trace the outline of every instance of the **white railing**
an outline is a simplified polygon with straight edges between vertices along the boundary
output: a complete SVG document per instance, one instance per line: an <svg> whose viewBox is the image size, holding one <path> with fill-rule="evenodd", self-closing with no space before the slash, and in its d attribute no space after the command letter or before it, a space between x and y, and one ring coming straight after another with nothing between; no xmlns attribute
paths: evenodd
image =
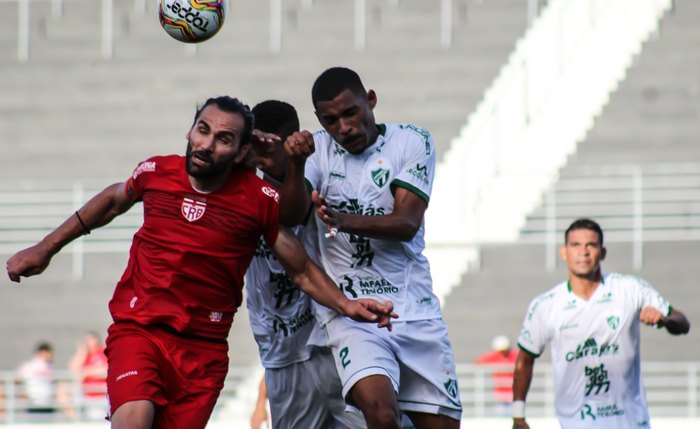
<svg viewBox="0 0 700 429"><path fill-rule="evenodd" d="M644 243L652 241L700 240L700 164L692 163L594 166L585 169L567 170L545 194L540 211L531 212L528 223L520 230L519 241L544 243L547 249L547 268L554 270L562 232L575 217L591 217L599 221L606 230L606 242L632 242L634 268L639 269L643 265ZM111 182L103 180L81 180L77 181L39 181L5 182L0 185L0 254L11 254L38 241L62 222L90 198ZM73 243L63 251L72 253L74 278L81 279L83 274L83 258L86 253L128 251L133 235L142 223L142 207L137 203L129 212L115 219L112 223ZM446 285L459 283L461 271L456 269L479 260L478 247L440 246L430 242L426 254L431 262L435 288L439 296L446 296ZM497 223L509 215L509 206L517 196L503 205L503 210L493 214L490 220ZM465 223L455 229L454 234L459 235L478 225ZM516 179L522 182L541 182L541 177L523 176ZM464 258L459 265L454 263L455 258Z"/></svg>
<svg viewBox="0 0 700 429"><path fill-rule="evenodd" d="M14 371L0 371L0 425L20 423L42 423L104 421L108 408L106 394L106 385L95 385L90 392L84 390L83 385L69 370L56 371L51 381L52 397L50 402L42 401L40 406L33 404L26 386L18 379ZM247 398L247 389L257 391L257 383L260 379L261 371L242 366L235 366L229 368L223 391L213 414L213 419L230 413L231 404L244 399L246 404L255 400L255 398ZM249 376L255 375L254 379Z"/></svg>
<svg viewBox="0 0 700 429"><path fill-rule="evenodd" d="M106 405L103 397L101 401L93 397L86 398L79 382L67 371L57 372L55 379L56 399L49 406L55 413L36 414L29 412L31 404L21 383L17 381L13 371L0 371L0 425L25 422L76 422L103 419ZM651 417L700 417L700 362L642 362L643 378ZM494 395L494 387L503 386L503 378L494 377L494 373L513 371L511 366L496 366L461 363L457 365L458 380L465 419L487 417L507 416L508 408L498 401ZM260 374L259 368L231 367L224 388L212 418L215 422L248 415L255 399L244 392L256 392ZM537 362L535 366L533 381L528 396L528 417L554 417L554 398L551 365Z"/></svg>
<svg viewBox="0 0 700 429"><path fill-rule="evenodd" d="M528 221L520 233L519 241L545 243L547 250L546 268L553 272L558 255L557 248L568 225L576 218L587 217L597 220L604 229L606 242L632 242L632 258L634 269L641 270L644 260L644 246L646 242L700 240L700 163L678 163L668 164L658 163L642 165L596 165L580 168L568 168L545 194L543 205L528 217Z"/></svg>
<svg viewBox="0 0 700 429"><path fill-rule="evenodd" d="M60 19L63 15L63 5L65 1L95 1L93 0L0 0L0 3L16 3L18 12L17 57L18 61L23 63L28 61L30 52L30 25L31 3L50 2L52 19ZM103 59L111 59L113 55L114 37L114 0L101 0L101 32L100 36L101 50L101 55ZM146 0L134 0L134 11L142 15L146 13Z"/></svg>
<svg viewBox="0 0 700 429"><path fill-rule="evenodd" d="M63 2L75 2L79 1L92 2L96 0L0 0L0 3L16 3L18 8L18 22L17 55L18 61L22 63L28 61L30 53L30 3L51 2L51 18L58 19L63 16ZM115 0L100 0L101 2L100 33L101 54L102 58L108 60L113 57L115 34L114 30L115 14ZM284 30L283 19L283 0L268 0L269 12L269 50L273 53L279 53L282 49L282 43ZM454 0L440 0L436 6L439 10L439 33L437 38L442 49L449 49L452 45L452 39L454 15ZM356 51L364 51L367 43L367 0L347 0L353 2L353 43ZM133 0L133 11L141 17L148 12L147 0ZM523 8L523 13L527 14L530 21L538 12L538 0L528 0L527 6ZM314 4L312 0L299 0L302 11L307 11L313 8ZM197 51L197 45L184 45L184 50L187 55L194 55ZM399 8L400 2L396 0L387 0L388 5L395 8ZM243 1L259 1L257 0L239 0ZM116 0L126 2L131 0Z"/></svg>
<svg viewBox="0 0 700 429"><path fill-rule="evenodd" d="M0 186L0 254L11 254L36 243L111 182L96 180L43 182L42 181L6 182ZM95 231L90 235L79 238L61 251L73 255L73 274L75 279L82 279L84 272L83 262L85 253L120 252L127 252L134 234L141 225L143 218L143 210L141 204L137 204L128 212L118 217L109 224Z"/></svg>
<svg viewBox="0 0 700 429"><path fill-rule="evenodd" d="M700 362L642 362L642 375L651 417L697 417L700 410L700 402L698 398L700 391L698 387ZM493 388L504 384L503 378L492 377L494 373L512 370L512 366L489 366L470 364L458 364L457 368L465 417L489 417L503 415L504 408L493 394ZM536 362L534 369L534 374L527 401L528 417L554 417L554 394L551 364Z"/></svg>

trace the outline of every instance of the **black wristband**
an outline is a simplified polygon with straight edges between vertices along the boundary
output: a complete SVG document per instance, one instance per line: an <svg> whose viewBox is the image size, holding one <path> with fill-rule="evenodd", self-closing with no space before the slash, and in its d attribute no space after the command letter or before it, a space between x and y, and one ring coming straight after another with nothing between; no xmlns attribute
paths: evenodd
<svg viewBox="0 0 700 429"><path fill-rule="evenodd" d="M80 216L78 212L79 211L75 211L75 216L76 216L84 231L83 235L89 235L91 231L90 230L86 225Z"/></svg>

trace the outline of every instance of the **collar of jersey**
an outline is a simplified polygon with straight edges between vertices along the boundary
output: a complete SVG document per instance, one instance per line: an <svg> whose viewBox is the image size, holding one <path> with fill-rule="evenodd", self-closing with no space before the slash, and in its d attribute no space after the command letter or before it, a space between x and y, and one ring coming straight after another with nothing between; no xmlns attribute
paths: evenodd
<svg viewBox="0 0 700 429"><path fill-rule="evenodd" d="M569 293L572 293L572 290L570 284L570 280L567 280L567 289ZM601 273L601 284L604 285L605 285L605 275L602 275Z"/></svg>

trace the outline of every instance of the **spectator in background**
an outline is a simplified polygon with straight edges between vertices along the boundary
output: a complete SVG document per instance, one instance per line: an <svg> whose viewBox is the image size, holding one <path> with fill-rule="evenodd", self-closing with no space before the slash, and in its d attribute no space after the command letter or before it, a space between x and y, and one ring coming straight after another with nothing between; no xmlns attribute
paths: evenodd
<svg viewBox="0 0 700 429"><path fill-rule="evenodd" d="M3 416L5 412L5 387L4 383L0 380L0 416Z"/></svg>
<svg viewBox="0 0 700 429"><path fill-rule="evenodd" d="M82 389L83 393L86 398L104 398L106 394L107 358L104 352L105 346L100 337L96 332L91 331L86 333L82 339L78 344L74 353L69 363L69 369L82 383Z"/></svg>
<svg viewBox="0 0 700 429"><path fill-rule="evenodd" d="M51 413L56 411L55 401L56 393L56 386L54 378L54 372L53 359L54 355L53 346L47 342L40 342L37 346L34 356L19 367L17 371L17 379L20 383L22 395L28 402L28 407L26 411L36 413Z"/></svg>
<svg viewBox="0 0 700 429"><path fill-rule="evenodd" d="M512 389L514 364L517 358L518 353L517 349L511 347L511 343L508 337L504 335L499 335L493 338L491 346L492 350L481 355L477 359L475 363L498 366L493 371L492 376L494 388L493 389L494 397L498 404L498 408L499 414L508 412L512 401Z"/></svg>
<svg viewBox="0 0 700 429"><path fill-rule="evenodd" d="M87 418L91 420L101 420L108 414L107 389L106 382L108 363L105 353L106 347L97 333L89 330L78 343L75 351L69 362L69 368L75 378L81 385L82 396L80 400L84 405L83 410Z"/></svg>

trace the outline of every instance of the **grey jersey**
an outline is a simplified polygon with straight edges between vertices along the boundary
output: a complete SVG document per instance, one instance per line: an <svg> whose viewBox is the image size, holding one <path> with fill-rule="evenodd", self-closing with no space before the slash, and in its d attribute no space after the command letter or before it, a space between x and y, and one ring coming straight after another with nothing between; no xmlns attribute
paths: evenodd
<svg viewBox="0 0 700 429"><path fill-rule="evenodd" d="M262 238L261 239L245 276L246 300L251 328L258 346L262 365L266 368L279 368L310 359L310 350L306 343L315 324L315 320L310 297L293 284L290 278ZM303 227L299 227L294 231L303 243L304 240Z"/></svg>

